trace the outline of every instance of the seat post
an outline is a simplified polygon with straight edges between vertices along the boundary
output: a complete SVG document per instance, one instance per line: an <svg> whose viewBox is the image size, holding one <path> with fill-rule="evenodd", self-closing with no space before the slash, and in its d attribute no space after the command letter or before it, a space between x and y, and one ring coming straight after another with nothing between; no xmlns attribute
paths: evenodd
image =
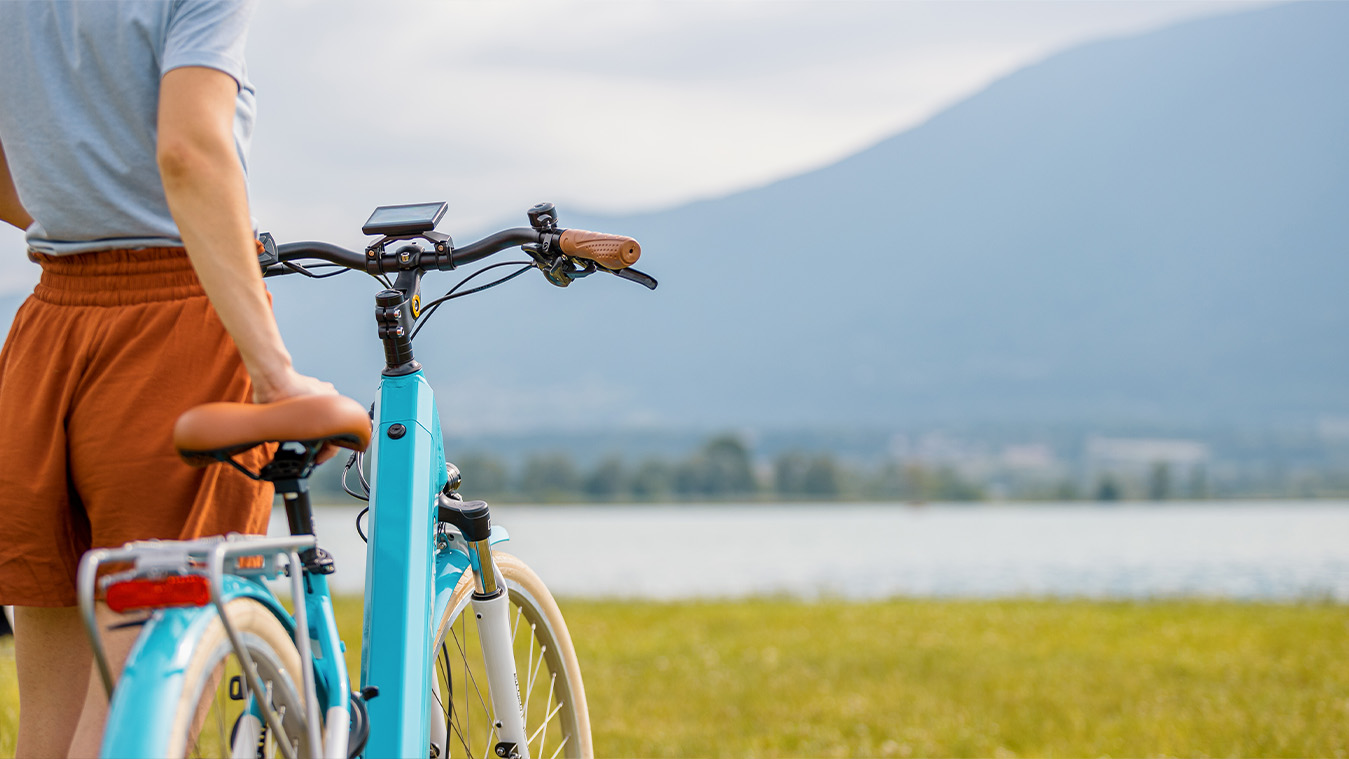
<svg viewBox="0 0 1349 759"><path fill-rule="evenodd" d="M261 478L273 482L276 493L281 494L286 511L289 530L292 535L314 535L313 512L307 478L312 471L318 447L301 446L297 444L283 444L277 451L272 461L260 471ZM299 555L306 570L311 573L331 574L335 568L331 555L318 547L302 550ZM292 445L301 450L292 449Z"/></svg>
<svg viewBox="0 0 1349 759"><path fill-rule="evenodd" d="M287 515L288 524L291 535L314 535L312 506L306 480L283 480L274 483L276 492L282 496ZM294 489L286 488L293 485Z"/></svg>

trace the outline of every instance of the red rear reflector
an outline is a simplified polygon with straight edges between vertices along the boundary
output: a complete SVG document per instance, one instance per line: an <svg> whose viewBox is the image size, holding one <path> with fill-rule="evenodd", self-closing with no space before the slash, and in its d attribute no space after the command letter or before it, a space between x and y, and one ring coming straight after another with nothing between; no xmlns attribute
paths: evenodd
<svg viewBox="0 0 1349 759"><path fill-rule="evenodd" d="M113 611L122 612L135 609L183 606L203 606L210 603L209 581L206 577L198 575L173 575L158 579L128 579L109 586L106 591L106 603Z"/></svg>

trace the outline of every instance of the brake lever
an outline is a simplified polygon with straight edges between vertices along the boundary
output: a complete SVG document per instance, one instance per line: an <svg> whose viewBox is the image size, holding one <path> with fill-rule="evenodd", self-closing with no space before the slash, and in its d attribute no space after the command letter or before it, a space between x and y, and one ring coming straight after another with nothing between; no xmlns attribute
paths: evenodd
<svg viewBox="0 0 1349 759"><path fill-rule="evenodd" d="M618 270L611 270L613 274L624 279L635 282L653 291L657 288L658 284L656 279L640 271L630 268L625 268Z"/></svg>
<svg viewBox="0 0 1349 759"><path fill-rule="evenodd" d="M601 269L620 277L637 283L651 290L655 290L659 284L656 279L640 271L629 268L614 270L599 266L593 261L586 259L576 259L563 255L551 256L543 246L530 243L520 247L533 258L537 267L542 271L549 282L559 287L566 287L574 280L586 277ZM577 268L583 262L584 266Z"/></svg>

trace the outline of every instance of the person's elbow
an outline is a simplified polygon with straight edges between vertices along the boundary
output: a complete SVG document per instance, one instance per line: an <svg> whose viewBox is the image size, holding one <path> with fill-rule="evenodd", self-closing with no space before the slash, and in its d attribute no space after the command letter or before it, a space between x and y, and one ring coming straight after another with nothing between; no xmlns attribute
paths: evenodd
<svg viewBox="0 0 1349 759"><path fill-rule="evenodd" d="M222 171L228 171L232 163L237 164L238 160L231 140L224 140L214 135L171 130L167 132L161 131L157 142L156 159L161 177L166 187L180 186L198 181L213 181L219 178Z"/></svg>

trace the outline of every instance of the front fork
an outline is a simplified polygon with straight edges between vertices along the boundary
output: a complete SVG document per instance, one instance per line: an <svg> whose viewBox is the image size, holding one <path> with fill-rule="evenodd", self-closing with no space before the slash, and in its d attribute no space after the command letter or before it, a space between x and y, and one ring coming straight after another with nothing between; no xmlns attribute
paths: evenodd
<svg viewBox="0 0 1349 759"><path fill-rule="evenodd" d="M494 750L498 757L516 757L527 759L528 749L510 629L508 592L503 586L493 595L481 596L474 594L472 605L477 616L487 675L490 699L493 709L498 740Z"/></svg>
<svg viewBox="0 0 1349 759"><path fill-rule="evenodd" d="M442 495L439 501L440 519L455 525L465 536L475 583L471 603L478 627L496 736L493 754L500 759L528 759L528 746L514 653L510 616L509 592L503 577L492 559L490 520L486 503L480 501L464 502ZM431 711L432 742L444 751L448 737L444 733L439 678L435 678Z"/></svg>

